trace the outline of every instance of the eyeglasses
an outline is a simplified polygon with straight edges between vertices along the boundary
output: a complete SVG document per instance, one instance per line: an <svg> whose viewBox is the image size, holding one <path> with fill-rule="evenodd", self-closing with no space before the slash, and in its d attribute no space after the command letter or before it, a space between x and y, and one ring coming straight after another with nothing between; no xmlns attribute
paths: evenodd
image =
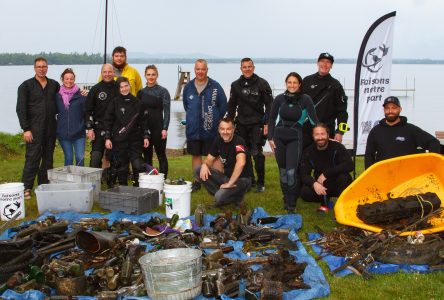
<svg viewBox="0 0 444 300"><path fill-rule="evenodd" d="M46 69L49 67L47 66L35 66L36 69Z"/></svg>

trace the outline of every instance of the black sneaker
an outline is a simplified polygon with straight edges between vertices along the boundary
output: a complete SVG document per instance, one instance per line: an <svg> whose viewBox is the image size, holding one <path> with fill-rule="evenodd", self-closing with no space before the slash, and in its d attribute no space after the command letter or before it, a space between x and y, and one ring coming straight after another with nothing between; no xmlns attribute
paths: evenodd
<svg viewBox="0 0 444 300"><path fill-rule="evenodd" d="M260 184L257 184L256 188L256 192L264 192L265 190L265 189L264 185Z"/></svg>
<svg viewBox="0 0 444 300"><path fill-rule="evenodd" d="M194 181L192 184L192 188L191 186L192 192L198 191L201 187L201 183L197 181Z"/></svg>

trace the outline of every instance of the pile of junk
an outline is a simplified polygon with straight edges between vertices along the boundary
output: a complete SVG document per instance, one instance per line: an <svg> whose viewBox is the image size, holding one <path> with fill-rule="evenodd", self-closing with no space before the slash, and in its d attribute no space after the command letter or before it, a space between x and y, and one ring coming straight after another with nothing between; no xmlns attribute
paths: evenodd
<svg viewBox="0 0 444 300"><path fill-rule="evenodd" d="M295 241L289 239L290 228L274 228L265 225L279 222L279 217L267 217L252 219L252 211L242 206L236 216L230 210L215 216L207 215L203 206L199 204L193 217L180 220L177 214L168 219L155 213L148 219L138 222L128 219L110 220L101 216L82 217L74 221L48 214L42 216L38 220L7 229L11 238L0 241L0 293L6 299L13 299L15 294L34 290L39 296L34 299L126 299L125 297L140 297L148 295L151 299L193 299L198 296L208 298L224 296L247 299L282 299L284 292L299 289L311 289L302 277L307 263L296 261L294 253L298 248ZM88 295L93 298L82 298L77 295Z"/></svg>
<svg viewBox="0 0 444 300"><path fill-rule="evenodd" d="M330 266L332 274L336 274L346 269L365 278L372 277L368 270L377 262L387 264L412 265L426 265L428 271L444 269L444 171L444 157L437 154L427 153L399 157L379 162L369 168L350 185L339 197L334 208L335 215L337 222L346 226L338 228L330 232L325 232L317 226L317 234L310 235L308 244L316 245L320 248L318 259L331 255L345 258L340 265Z"/></svg>

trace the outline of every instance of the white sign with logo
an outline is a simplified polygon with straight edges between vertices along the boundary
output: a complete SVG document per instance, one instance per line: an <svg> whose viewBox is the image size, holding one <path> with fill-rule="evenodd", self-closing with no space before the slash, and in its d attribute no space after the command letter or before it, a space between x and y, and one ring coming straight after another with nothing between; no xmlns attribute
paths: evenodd
<svg viewBox="0 0 444 300"><path fill-rule="evenodd" d="M354 128L357 133L355 145L357 155L364 154L368 135L370 131L383 117L383 109L382 105L385 98L390 96L391 70L393 47L393 42L394 20L397 12L393 12L380 18L372 25L367 33L361 46L357 64L357 69L355 87L355 101L359 101L355 106L355 117ZM356 113L356 107L359 109Z"/></svg>

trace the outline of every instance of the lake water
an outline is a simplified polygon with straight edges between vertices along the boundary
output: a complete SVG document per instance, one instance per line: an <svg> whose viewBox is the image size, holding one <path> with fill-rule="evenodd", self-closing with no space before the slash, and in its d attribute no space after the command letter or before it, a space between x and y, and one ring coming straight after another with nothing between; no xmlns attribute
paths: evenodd
<svg viewBox="0 0 444 300"><path fill-rule="evenodd" d="M441 74L444 69L444 65L423 65L393 64L392 69L392 89L410 89L415 88L416 92L393 91L392 94L400 97L403 108L402 114L408 117L409 121L422 128L433 135L438 130L444 130L444 124L439 121L444 113L444 100L440 89L441 79ZM2 109L2 117L0 123L0 131L11 133L21 132L15 110L18 86L25 80L34 75L33 66L0 66L0 101ZM277 94L282 92L284 88L284 78L290 71L297 71L302 77L314 73L317 69L315 64L256 64L256 73L268 81ZM167 148L175 149L183 147L185 140L185 129L179 122L186 117L181 101L172 101L171 118ZM48 78L59 79L61 73L67 67L73 68L76 74L76 81L80 83L89 82L96 82L100 72L100 65L77 65L73 66L55 65L49 65ZM240 76L239 64L226 63L228 64L209 64L209 76L219 82L224 89L228 97L231 83ZM353 92L355 69L355 64L335 64L330 73L343 84L349 97L349 122L352 126ZM173 98L175 93L178 80L178 64L158 64L159 74L158 83L167 88ZM193 64L181 64L182 71L190 71L194 78ZM349 146L352 142L352 130L343 137L345 141ZM142 76L146 64L134 64Z"/></svg>

